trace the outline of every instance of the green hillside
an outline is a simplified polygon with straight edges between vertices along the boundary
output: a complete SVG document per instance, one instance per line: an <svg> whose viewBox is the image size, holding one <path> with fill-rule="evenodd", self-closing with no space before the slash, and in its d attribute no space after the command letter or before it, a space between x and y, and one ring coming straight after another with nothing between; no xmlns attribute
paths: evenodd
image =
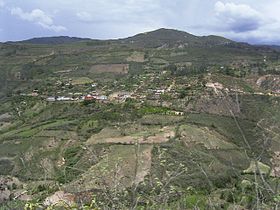
<svg viewBox="0 0 280 210"><path fill-rule="evenodd" d="M22 209L28 205L33 205L32 209L43 209L50 205L55 209L69 209L71 205L81 209L237 209L276 209L280 199L279 189L280 119L280 53L270 48L239 43L217 36L209 36L199 37L185 32L168 29L160 29L124 39L114 40L95 40L61 37L32 39L28 41L0 43L0 209Z"/></svg>

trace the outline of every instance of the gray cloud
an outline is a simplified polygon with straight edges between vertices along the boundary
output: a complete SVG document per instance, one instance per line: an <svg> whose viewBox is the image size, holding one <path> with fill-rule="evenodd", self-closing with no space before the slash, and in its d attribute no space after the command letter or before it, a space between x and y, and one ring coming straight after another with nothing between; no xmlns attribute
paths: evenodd
<svg viewBox="0 0 280 210"><path fill-rule="evenodd" d="M17 7L11 9L11 15L17 16L21 19L27 21L32 22L37 24L45 29L57 32L64 31L67 29L64 26L56 25L53 23L53 19L43 11L39 9L35 9L28 13L29 12L24 12L21 8Z"/></svg>
<svg viewBox="0 0 280 210"><path fill-rule="evenodd" d="M244 4L226 3L224 3L220 1L218 1L215 5L216 18L217 18L220 25L222 27L226 30L230 30L235 32L238 33L256 30L263 24L263 21L260 13L249 6Z"/></svg>

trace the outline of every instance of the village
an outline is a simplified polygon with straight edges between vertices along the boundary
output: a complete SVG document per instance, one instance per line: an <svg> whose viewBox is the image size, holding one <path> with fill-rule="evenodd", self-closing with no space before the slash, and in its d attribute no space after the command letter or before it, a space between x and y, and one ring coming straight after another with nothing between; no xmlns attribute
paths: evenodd
<svg viewBox="0 0 280 210"><path fill-rule="evenodd" d="M49 103L75 103L96 101L102 103L124 103L126 100L131 99L143 103L148 100L157 102L162 101L170 101L187 96L190 97L196 95L197 91L212 91L218 95L221 91L227 94L242 94L265 95L279 97L280 95L280 91L268 92L257 91L251 92L235 87L227 87L219 82L213 81L210 73L205 79L188 80L184 78L173 77L166 70L161 72L157 72L135 75L129 78L125 77L119 80L107 82L99 81L94 82L94 81L88 78L79 78L78 80L83 81L78 83L71 78L66 77L59 80L52 80L53 84L45 88L45 90L35 89L28 93L20 93L20 96L33 97L39 97Z"/></svg>

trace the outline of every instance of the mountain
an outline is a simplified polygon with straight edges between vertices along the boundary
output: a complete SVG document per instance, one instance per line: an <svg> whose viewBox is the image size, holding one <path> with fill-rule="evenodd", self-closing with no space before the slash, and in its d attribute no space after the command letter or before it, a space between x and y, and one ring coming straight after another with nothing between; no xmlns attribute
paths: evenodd
<svg viewBox="0 0 280 210"><path fill-rule="evenodd" d="M279 51L280 51L280 46L278 45L272 45L268 46L271 47L271 48L276 50Z"/></svg>
<svg viewBox="0 0 280 210"><path fill-rule="evenodd" d="M211 35L209 36L196 36L192 34L182 31L171 29L160 28L160 29L144 33L141 33L131 37L122 39L112 40L110 41L117 42L133 43L143 47L159 47L163 45L168 45L173 46L177 44L193 45L197 46L202 45L224 45L234 43L234 41L227 39L223 37ZM89 38L83 38L64 36L60 36L56 37L44 37L34 38L26 40L13 42L6 42L9 43L14 43L35 44L65 44L78 42L83 41L96 41ZM101 42L103 40L98 40ZM106 40L102 42L107 42Z"/></svg>
<svg viewBox="0 0 280 210"><path fill-rule="evenodd" d="M56 44L68 44L83 41L88 41L92 39L86 38L81 38L65 36L58 36L56 37L46 37L34 38L22 41L16 42L7 42L10 43L15 43L32 44L51 44L49 45Z"/></svg>
<svg viewBox="0 0 280 210"><path fill-rule="evenodd" d="M205 45L225 45L234 42L230 40L222 37L216 36L196 36L186 32L172 29L168 29L162 28L157 30L149 32L143 33L122 40L124 41L136 44L140 46L147 47L159 47L165 45L172 46L180 44L196 46Z"/></svg>

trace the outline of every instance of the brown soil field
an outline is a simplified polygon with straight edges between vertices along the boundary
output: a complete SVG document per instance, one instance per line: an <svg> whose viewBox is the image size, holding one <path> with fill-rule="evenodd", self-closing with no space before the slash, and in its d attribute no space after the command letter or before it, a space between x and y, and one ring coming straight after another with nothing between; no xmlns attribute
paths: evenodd
<svg viewBox="0 0 280 210"><path fill-rule="evenodd" d="M96 65L93 65L90 70L91 73L99 74L103 73L107 73L122 74L127 74L129 69L129 65L127 64L100 64Z"/></svg>

